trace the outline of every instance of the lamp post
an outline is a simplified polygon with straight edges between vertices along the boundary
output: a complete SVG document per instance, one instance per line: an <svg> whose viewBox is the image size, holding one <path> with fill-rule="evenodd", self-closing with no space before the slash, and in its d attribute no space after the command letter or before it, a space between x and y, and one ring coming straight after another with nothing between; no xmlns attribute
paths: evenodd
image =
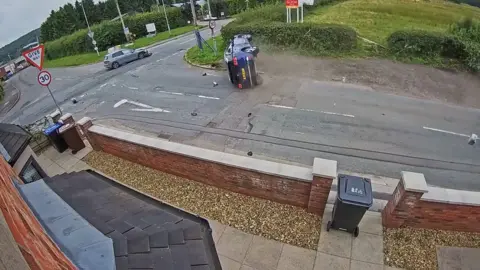
<svg viewBox="0 0 480 270"><path fill-rule="evenodd" d="M93 32L91 30L86 13L84 8L83 1L83 0L80 3L84 16L88 29L89 35L92 39L92 42L96 51L98 56L100 55L98 49L98 48L94 39L93 38ZM38 42L38 37L37 39L37 44Z"/></svg>
<svg viewBox="0 0 480 270"><path fill-rule="evenodd" d="M126 28L125 24L123 20L122 14L120 10L119 3L118 5L118 0L115 0L117 11L118 11L122 26L123 27L123 31L125 35L127 42L129 41L127 34L125 30L126 30Z"/></svg>
<svg viewBox="0 0 480 270"><path fill-rule="evenodd" d="M171 34L171 30L170 28L168 19L165 6L164 1L165 0L162 0L162 2L164 14L166 21L167 26L170 36ZM160 1L156 0L157 4L157 8L159 13L160 13L159 2Z"/></svg>

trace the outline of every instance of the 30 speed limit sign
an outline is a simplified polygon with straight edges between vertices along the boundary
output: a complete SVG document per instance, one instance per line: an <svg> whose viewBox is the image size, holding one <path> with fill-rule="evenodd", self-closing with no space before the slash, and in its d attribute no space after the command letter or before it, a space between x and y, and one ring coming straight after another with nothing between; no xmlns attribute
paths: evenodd
<svg viewBox="0 0 480 270"><path fill-rule="evenodd" d="M37 79L40 85L44 86L48 86L51 82L52 78L51 74L47 71L41 71L38 75Z"/></svg>

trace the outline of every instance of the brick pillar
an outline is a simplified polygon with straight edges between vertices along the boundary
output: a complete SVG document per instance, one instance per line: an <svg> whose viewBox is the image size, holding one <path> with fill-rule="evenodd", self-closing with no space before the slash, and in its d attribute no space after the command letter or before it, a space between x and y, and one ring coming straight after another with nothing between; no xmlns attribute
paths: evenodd
<svg viewBox="0 0 480 270"><path fill-rule="evenodd" d="M382 212L382 222L385 227L392 228L397 228L402 226L413 214L413 210L423 195L423 194L428 192L428 188L423 174L403 171L402 174L402 178L399 182L394 192L392 197L388 202Z"/></svg>
<svg viewBox="0 0 480 270"><path fill-rule="evenodd" d="M98 151L100 150L93 140L89 135L88 129L93 125L91 118L87 117L84 117L78 121L77 124L78 130L79 128L80 135L82 138L83 139L87 139L90 144L94 150Z"/></svg>
<svg viewBox="0 0 480 270"><path fill-rule="evenodd" d="M313 177L307 211L318 215L323 216L324 210L327 203L328 198L331 188L333 180L337 177L337 161L315 158L314 161L312 173L313 173Z"/></svg>
<svg viewBox="0 0 480 270"><path fill-rule="evenodd" d="M73 114L67 113L63 115L62 115L59 120L63 123L66 124L73 123L75 122L72 115Z"/></svg>

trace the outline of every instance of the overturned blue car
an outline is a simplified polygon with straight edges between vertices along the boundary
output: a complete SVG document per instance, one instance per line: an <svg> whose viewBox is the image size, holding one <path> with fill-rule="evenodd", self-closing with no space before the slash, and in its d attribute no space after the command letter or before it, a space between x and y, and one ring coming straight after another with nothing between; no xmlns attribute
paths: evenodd
<svg viewBox="0 0 480 270"><path fill-rule="evenodd" d="M255 61L259 51L259 49L251 44L252 36L248 34L236 34L229 42L224 53L224 58L228 71L228 75L231 83L241 89L247 88L251 88L258 84L258 75L256 69Z"/></svg>

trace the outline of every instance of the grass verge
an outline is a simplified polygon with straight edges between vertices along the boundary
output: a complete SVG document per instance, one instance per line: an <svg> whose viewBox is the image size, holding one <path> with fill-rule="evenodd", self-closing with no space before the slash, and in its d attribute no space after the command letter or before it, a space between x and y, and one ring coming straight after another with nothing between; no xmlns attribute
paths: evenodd
<svg viewBox="0 0 480 270"><path fill-rule="evenodd" d="M104 57L107 52L102 50L99 57L95 52L70 56L65 57L52 60L45 61L45 67L50 68L63 67L84 65L89 64L100 62L104 59ZM194 30L195 26L186 26L177 28L171 30L171 35L168 31L159 33L153 37L146 37L140 38L135 41L134 45L128 48L139 48L144 47L173 37L181 35Z"/></svg>
<svg viewBox="0 0 480 270"><path fill-rule="evenodd" d="M344 24L354 28L360 36L381 44L386 46L386 41L389 35L396 31L400 30L413 29L442 32L446 32L452 24L463 18L469 17L474 18L480 18L480 9L475 7L436 0L425 1L407 0L351 0L324 7L319 7L309 13L304 21L316 23L327 23Z"/></svg>
<svg viewBox="0 0 480 270"><path fill-rule="evenodd" d="M190 63L198 65L204 65L208 66L217 67L221 59L223 59L223 53L225 49L225 44L221 36L215 37L217 48L217 54L214 53L208 46L204 45L203 47L203 51L199 49L197 45L191 48L187 51L185 56ZM206 41L213 48L214 40L211 38Z"/></svg>

